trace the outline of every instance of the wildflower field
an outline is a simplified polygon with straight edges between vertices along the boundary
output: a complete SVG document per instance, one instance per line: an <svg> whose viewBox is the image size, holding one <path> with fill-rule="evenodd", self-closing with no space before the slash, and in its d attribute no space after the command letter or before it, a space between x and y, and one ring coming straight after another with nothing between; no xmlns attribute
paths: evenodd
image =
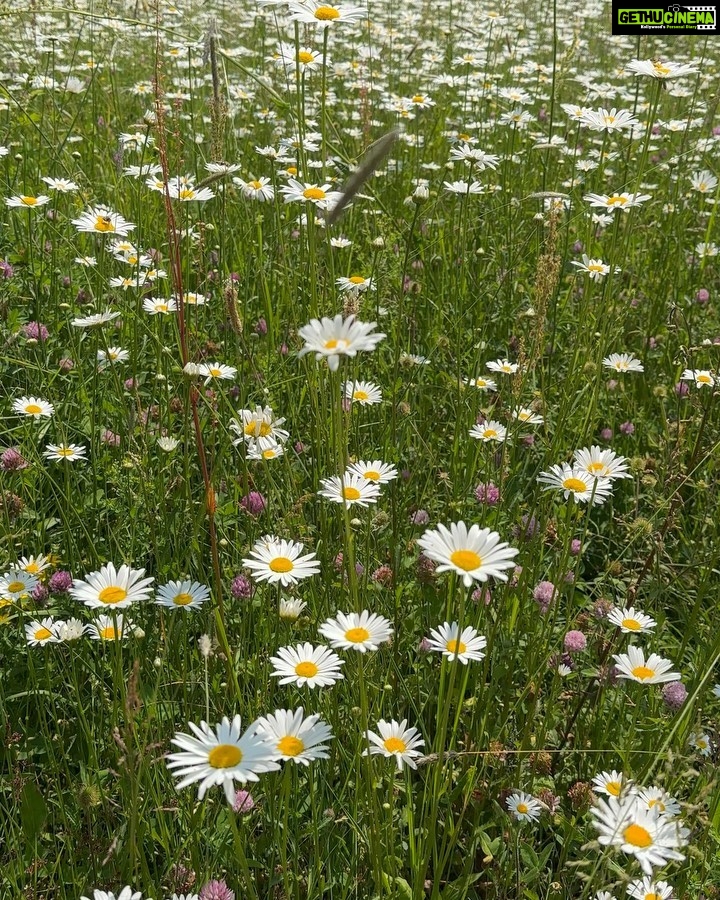
<svg viewBox="0 0 720 900"><path fill-rule="evenodd" d="M709 900L720 897L720 793L718 781L720 527L718 501L720 338L720 43L716 35L613 37L606 3L485 5L476 0L180 0L32 2L0 2L0 184L0 854L0 900L487 900Z"/></svg>

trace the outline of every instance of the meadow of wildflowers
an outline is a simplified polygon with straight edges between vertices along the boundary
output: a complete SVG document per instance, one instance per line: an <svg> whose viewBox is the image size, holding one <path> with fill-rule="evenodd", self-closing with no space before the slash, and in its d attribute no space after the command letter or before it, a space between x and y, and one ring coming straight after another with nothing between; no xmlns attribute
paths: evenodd
<svg viewBox="0 0 720 900"><path fill-rule="evenodd" d="M720 897L720 795L718 777L720 527L718 515L720 300L720 44L717 37L612 37L606 3L484 5L476 0L181 0L71 0L67 2L1 2L0 180L4 197L0 227L0 900L376 900L623 900L709 900Z"/></svg>

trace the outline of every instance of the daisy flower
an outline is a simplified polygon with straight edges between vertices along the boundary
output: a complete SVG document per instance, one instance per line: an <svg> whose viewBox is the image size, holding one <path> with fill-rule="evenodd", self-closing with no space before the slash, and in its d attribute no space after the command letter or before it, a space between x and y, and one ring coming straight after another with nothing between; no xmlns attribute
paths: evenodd
<svg viewBox="0 0 720 900"><path fill-rule="evenodd" d="M323 0L307 0L307 2L292 2L288 3L291 19L304 23L320 25L325 28L339 24L351 24L367 19L367 9L361 6L336 5L323 2Z"/></svg>
<svg viewBox="0 0 720 900"><path fill-rule="evenodd" d="M188 183L181 183L177 180L169 183L167 187L169 195L172 199L178 200L182 202L204 202L214 198L215 194L209 187L197 188L192 184Z"/></svg>
<svg viewBox="0 0 720 900"><path fill-rule="evenodd" d="M345 661L325 645L314 647L308 642L280 648L277 656L269 658L275 670L269 674L273 677L278 677L280 685L292 683L301 688L305 684L309 688L332 686L336 681L344 677L340 670Z"/></svg>
<svg viewBox="0 0 720 900"><path fill-rule="evenodd" d="M345 472L346 481L348 477L357 476L368 481L378 484L386 484L397 478L398 474L397 469L393 466L379 460L372 461L361 461L351 464Z"/></svg>
<svg viewBox="0 0 720 900"><path fill-rule="evenodd" d="M631 354L623 353L612 353L602 361L604 366L617 372L622 373L631 372L640 373L644 371L644 367L640 361Z"/></svg>
<svg viewBox="0 0 720 900"><path fill-rule="evenodd" d="M134 569L122 564L118 571L111 561L105 565L98 571L86 575L84 580L75 579L69 592L75 599L91 608L111 607L115 609L123 609L136 602L147 599L152 590L153 577L143 578L145 569Z"/></svg>
<svg viewBox="0 0 720 900"><path fill-rule="evenodd" d="M117 896L112 892L107 892L100 890L94 890L92 900L142 900L142 892L138 891L133 891L130 886L125 886ZM91 898L83 897L80 900L91 900Z"/></svg>
<svg viewBox="0 0 720 900"><path fill-rule="evenodd" d="M279 618L283 620L292 622L297 620L307 606L307 603L296 597L280 598L279 603Z"/></svg>
<svg viewBox="0 0 720 900"><path fill-rule="evenodd" d="M697 388L701 388L704 386L714 387L715 383L715 376L708 370L699 370L685 369L680 379L683 380L694 381Z"/></svg>
<svg viewBox="0 0 720 900"><path fill-rule="evenodd" d="M625 853L635 856L643 872L650 876L654 866L663 866L671 860L682 861L685 857L677 848L686 846L689 830L673 820L668 820L657 812L645 809L636 796L630 795L622 801L612 796L607 800L599 799L591 811L594 820L593 824L599 833L598 840L601 845L618 847Z"/></svg>
<svg viewBox="0 0 720 900"><path fill-rule="evenodd" d="M485 655L483 651L487 644L486 638L478 634L477 630L469 626L465 627L460 634L458 622L449 623L445 622L436 629L431 630L429 641L430 650L438 651L451 660L457 660L465 666L470 660L477 661L483 659Z"/></svg>
<svg viewBox="0 0 720 900"><path fill-rule="evenodd" d="M171 742L182 749L178 752L169 754L167 764L174 776L181 778L176 785L177 790L199 781L198 799L202 800L208 788L215 785L223 785L228 804L233 804L235 797L235 782L259 781L259 774L280 769L274 751L263 738L254 732L254 726L241 734L241 717L237 714L231 722L226 716L214 731L202 720L199 727L189 722L192 735L177 732Z"/></svg>
<svg viewBox="0 0 720 900"><path fill-rule="evenodd" d="M199 608L210 596L210 591L207 586L190 580L171 581L157 589L155 604L171 608Z"/></svg>
<svg viewBox="0 0 720 900"><path fill-rule="evenodd" d="M114 234L125 236L135 229L135 225L126 221L120 214L104 206L99 206L90 208L78 218L71 221L79 232L109 234Z"/></svg>
<svg viewBox="0 0 720 900"><path fill-rule="evenodd" d="M271 201L274 197L274 189L269 178L263 177L246 181L238 177L233 177L232 182L240 188L242 193L245 198L262 202Z"/></svg>
<svg viewBox="0 0 720 900"><path fill-rule="evenodd" d="M673 818L679 816L681 812L681 808L679 802L668 793L661 788L652 786L653 787L644 788L637 791L638 800L645 804L648 810L655 809L668 818Z"/></svg>
<svg viewBox="0 0 720 900"><path fill-rule="evenodd" d="M594 281L599 281L611 272L611 267L600 259L590 259L587 254L583 254L582 261L571 261L571 265L575 266L590 277ZM616 265L613 270L615 274L619 274L622 270Z"/></svg>
<svg viewBox="0 0 720 900"><path fill-rule="evenodd" d="M571 466L567 463L552 465L549 471L540 473L537 480L546 485L542 490L562 490L566 501L571 494L575 503L586 502L591 502L596 505L602 504L612 492L612 486L609 479L598 479L578 467Z"/></svg>
<svg viewBox="0 0 720 900"><path fill-rule="evenodd" d="M657 624L655 620L632 607L627 608L614 608L607 616L608 621L620 628L623 633L645 633L655 628Z"/></svg>
<svg viewBox="0 0 720 900"><path fill-rule="evenodd" d="M78 185L74 182L68 179L43 176L41 180L42 180L48 185L50 189L63 193L74 192L78 190Z"/></svg>
<svg viewBox="0 0 720 900"><path fill-rule="evenodd" d="M251 570L253 579L260 582L265 581L271 584L279 583L284 587L297 584L301 580L312 576L320 572L320 566L314 552L301 556L304 547L302 543L278 539L269 540L261 539L255 543L249 557L242 560L242 565Z"/></svg>
<svg viewBox="0 0 720 900"><path fill-rule="evenodd" d="M469 435L474 438L486 443L491 441L498 442L502 442L506 440L507 434L506 428L498 422L494 420L489 420L481 424L477 424L469 431Z"/></svg>
<svg viewBox="0 0 720 900"><path fill-rule="evenodd" d="M118 318L122 313L107 309L103 312L84 317L78 317L72 320L70 324L74 327L87 328L108 323Z"/></svg>
<svg viewBox="0 0 720 900"><path fill-rule="evenodd" d="M709 756L712 751L712 745L710 739L707 734L693 732L688 736L688 741L691 747L699 752L703 756Z"/></svg>
<svg viewBox="0 0 720 900"><path fill-rule="evenodd" d="M38 583L38 578L24 570L19 568L12 568L0 577L0 598L9 602L15 602L29 595Z"/></svg>
<svg viewBox="0 0 720 900"><path fill-rule="evenodd" d="M624 774L613 769L611 772L604 771L593 777L592 782L592 787L595 792L604 794L608 796L619 797L629 792L631 788L632 782L625 777Z"/></svg>
<svg viewBox="0 0 720 900"><path fill-rule="evenodd" d="M575 451L573 459L573 467L586 472L595 478L620 479L633 477L627 470L627 458L616 455L614 451L593 445L589 448L583 448Z"/></svg>
<svg viewBox="0 0 720 900"><path fill-rule="evenodd" d="M449 530L445 525L439 524L436 530L429 529L418 539L418 546L428 558L438 563L437 572L452 571L461 576L465 587L469 589L474 581L486 582L491 576L503 581L509 580L503 571L514 567L513 559L519 551L511 547L505 542L500 542L498 533L474 524L468 529L464 521L450 524Z"/></svg>
<svg viewBox="0 0 720 900"><path fill-rule="evenodd" d="M129 351L115 346L104 349L97 350L97 360L99 368L103 369L115 363L123 363L129 361Z"/></svg>
<svg viewBox="0 0 720 900"><path fill-rule="evenodd" d="M406 762L411 768L416 769L415 759L423 754L416 748L424 746L424 741L419 735L418 729L413 727L407 729L407 720L403 720L399 723L394 719L389 722L382 719L377 722L378 734L368 730L366 735L370 743L370 747L363 751L362 756L375 755L382 755L388 758L395 758L398 771L402 771L403 766Z"/></svg>
<svg viewBox="0 0 720 900"><path fill-rule="evenodd" d="M73 462L79 460L86 461L86 448L75 444L60 444L58 445L48 444L46 449L42 455L50 460Z"/></svg>
<svg viewBox="0 0 720 900"><path fill-rule="evenodd" d="M51 564L49 557L42 555L36 556L32 555L28 558L23 556L16 565L16 568L24 571L31 575L37 575L49 568Z"/></svg>
<svg viewBox="0 0 720 900"><path fill-rule="evenodd" d="M353 314L345 319L339 314L332 319L325 317L320 320L314 319L307 325L300 328L298 334L305 341L305 345L299 352L299 357L314 351L317 361L326 357L330 371L336 371L339 365L341 355L353 357L360 351L372 351L386 335L382 333L371 334L377 323L365 323L358 321Z"/></svg>
<svg viewBox="0 0 720 900"><path fill-rule="evenodd" d="M517 410L513 411L512 415L517 420L524 424L533 425L538 425L543 424L544 420L542 416L536 413L530 408L521 407Z"/></svg>
<svg viewBox="0 0 720 900"><path fill-rule="evenodd" d="M271 438L265 438L260 441L255 441L247 443L247 459L253 461L262 460L267 461L279 458L284 455L284 448L282 444L277 443Z"/></svg>
<svg viewBox="0 0 720 900"><path fill-rule="evenodd" d="M470 195L479 195L484 193L486 189L482 183L477 181L469 182L461 180L450 182L446 181L442 183L444 187L450 193L469 196Z"/></svg>
<svg viewBox="0 0 720 900"><path fill-rule="evenodd" d="M640 122L630 111L624 110L599 108L598 110L586 110L583 116L579 117L579 122L594 131L605 131L609 133L640 127Z"/></svg>
<svg viewBox="0 0 720 900"><path fill-rule="evenodd" d="M78 640L86 634L89 627L79 619L74 616L67 620L58 620L55 624L59 640L63 642Z"/></svg>
<svg viewBox="0 0 720 900"><path fill-rule="evenodd" d="M373 405L382 402L382 393L379 387L372 382L360 381L356 381L352 382L348 381L343 384L343 391L346 398L363 406Z"/></svg>
<svg viewBox="0 0 720 900"><path fill-rule="evenodd" d="M497 387L496 382L491 379L478 376L479 377L463 379L463 382L469 386L485 391L496 391Z"/></svg>
<svg viewBox="0 0 720 900"><path fill-rule="evenodd" d="M635 900L673 900L673 887L664 881L655 881L650 875L633 881L627 886L627 894Z"/></svg>
<svg viewBox="0 0 720 900"><path fill-rule="evenodd" d="M132 623L125 620L121 613L111 617L102 613L96 620L87 626L87 633L93 640L112 641L120 640L129 635Z"/></svg>
<svg viewBox="0 0 720 900"><path fill-rule="evenodd" d="M533 796L521 791L512 794L507 798L506 803L508 811L514 816L517 821L524 822L534 822L538 820L542 811L542 805Z"/></svg>
<svg viewBox="0 0 720 900"><path fill-rule="evenodd" d="M646 684L652 684L676 681L681 679L680 673L671 671L673 664L670 660L665 659L656 654L650 654L646 660L642 648L630 645L626 654L619 654L613 655L618 678L627 679Z"/></svg>
<svg viewBox="0 0 720 900"><path fill-rule="evenodd" d="M664 62L652 59L642 60L635 59L625 65L626 70L637 75L643 75L662 80L668 80L677 78L688 75L693 75L697 73L698 69L697 65L691 64L682 64L668 61Z"/></svg>
<svg viewBox="0 0 720 900"><path fill-rule="evenodd" d="M632 207L640 205L651 198L650 195L635 193L620 192L610 195L600 195L591 193L584 196L584 200L588 202L592 207L604 208L612 212L619 209L623 211L627 211Z"/></svg>
<svg viewBox="0 0 720 900"><path fill-rule="evenodd" d="M308 183L302 183L291 177L286 184L280 188L280 193L284 195L284 203L301 202L310 202L319 209L326 210L335 204L341 193L336 191L332 191L329 182L321 186Z"/></svg>
<svg viewBox="0 0 720 900"><path fill-rule="evenodd" d="M11 197L5 199L6 206L13 208L34 208L46 205L51 199L45 195L34 196L30 195L19 195Z"/></svg>
<svg viewBox="0 0 720 900"><path fill-rule="evenodd" d="M361 613L346 613L338 612L334 618L329 618L317 629L334 649L354 650L364 653L369 650L376 651L381 643L389 642L392 637L393 629L388 619L365 610Z"/></svg>
<svg viewBox="0 0 720 900"><path fill-rule="evenodd" d="M14 412L28 416L37 419L41 417L51 417L54 413L54 408L52 404L45 400L34 397L24 396L12 402L12 408Z"/></svg>
<svg viewBox="0 0 720 900"><path fill-rule="evenodd" d="M497 360L486 363L486 368L491 371L504 374L515 374L518 370L518 363L512 363L506 359L499 359Z"/></svg>
<svg viewBox="0 0 720 900"><path fill-rule="evenodd" d="M198 365L198 374L205 379L206 386L212 380L232 380L235 376L237 372L237 368L223 364L219 362L214 362L207 364L203 363Z"/></svg>
<svg viewBox="0 0 720 900"><path fill-rule="evenodd" d="M356 295L367 291L376 289L374 279L365 277L358 275L353 275L348 277L340 277L336 279L336 284L342 292Z"/></svg>
<svg viewBox="0 0 720 900"><path fill-rule="evenodd" d="M302 707L294 711L282 709L268 716L259 718L255 724L257 735L265 739L280 759L308 766L312 760L328 758L328 746L325 742L333 738L332 729L316 713L304 719L304 711Z"/></svg>
<svg viewBox="0 0 720 900"><path fill-rule="evenodd" d="M353 474L348 471L342 476L333 476L329 478L321 479L322 488L318 494L333 502L344 503L347 507L355 504L365 508L371 503L376 503L381 490L378 483L366 479L358 474Z"/></svg>
<svg viewBox="0 0 720 900"><path fill-rule="evenodd" d="M232 419L229 428L241 437L233 443L237 445L242 442L250 443L262 439L271 439L275 442L283 443L289 437L289 433L280 427L284 424L285 418L277 418L270 406L262 407L258 405L253 409L244 409L240 411L240 420Z"/></svg>
<svg viewBox="0 0 720 900"><path fill-rule="evenodd" d="M143 301L143 310L151 315L166 314L177 312L177 305L175 299L151 298L145 298Z"/></svg>
<svg viewBox="0 0 720 900"><path fill-rule="evenodd" d="M60 641L57 630L57 624L52 617L46 617L42 621L34 620L25 626L25 635L29 646L42 646L48 643L56 643Z"/></svg>

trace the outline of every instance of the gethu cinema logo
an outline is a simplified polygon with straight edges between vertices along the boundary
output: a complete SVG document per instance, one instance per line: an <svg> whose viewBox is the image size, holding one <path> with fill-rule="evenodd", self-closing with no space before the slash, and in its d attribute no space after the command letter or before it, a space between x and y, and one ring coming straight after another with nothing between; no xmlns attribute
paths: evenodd
<svg viewBox="0 0 720 900"><path fill-rule="evenodd" d="M674 5L665 10L658 8L631 8L618 10L618 23L622 25L671 26L688 28L693 27L715 28L715 6L691 7L685 7Z"/></svg>

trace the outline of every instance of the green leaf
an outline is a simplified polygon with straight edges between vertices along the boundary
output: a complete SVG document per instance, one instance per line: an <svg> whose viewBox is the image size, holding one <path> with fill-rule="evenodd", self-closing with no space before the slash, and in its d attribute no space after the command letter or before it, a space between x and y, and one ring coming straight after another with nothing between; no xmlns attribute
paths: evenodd
<svg viewBox="0 0 720 900"><path fill-rule="evenodd" d="M23 789L20 810L20 816L24 834L29 844L33 844L41 831L48 814L47 806L42 795L35 784L28 782Z"/></svg>

